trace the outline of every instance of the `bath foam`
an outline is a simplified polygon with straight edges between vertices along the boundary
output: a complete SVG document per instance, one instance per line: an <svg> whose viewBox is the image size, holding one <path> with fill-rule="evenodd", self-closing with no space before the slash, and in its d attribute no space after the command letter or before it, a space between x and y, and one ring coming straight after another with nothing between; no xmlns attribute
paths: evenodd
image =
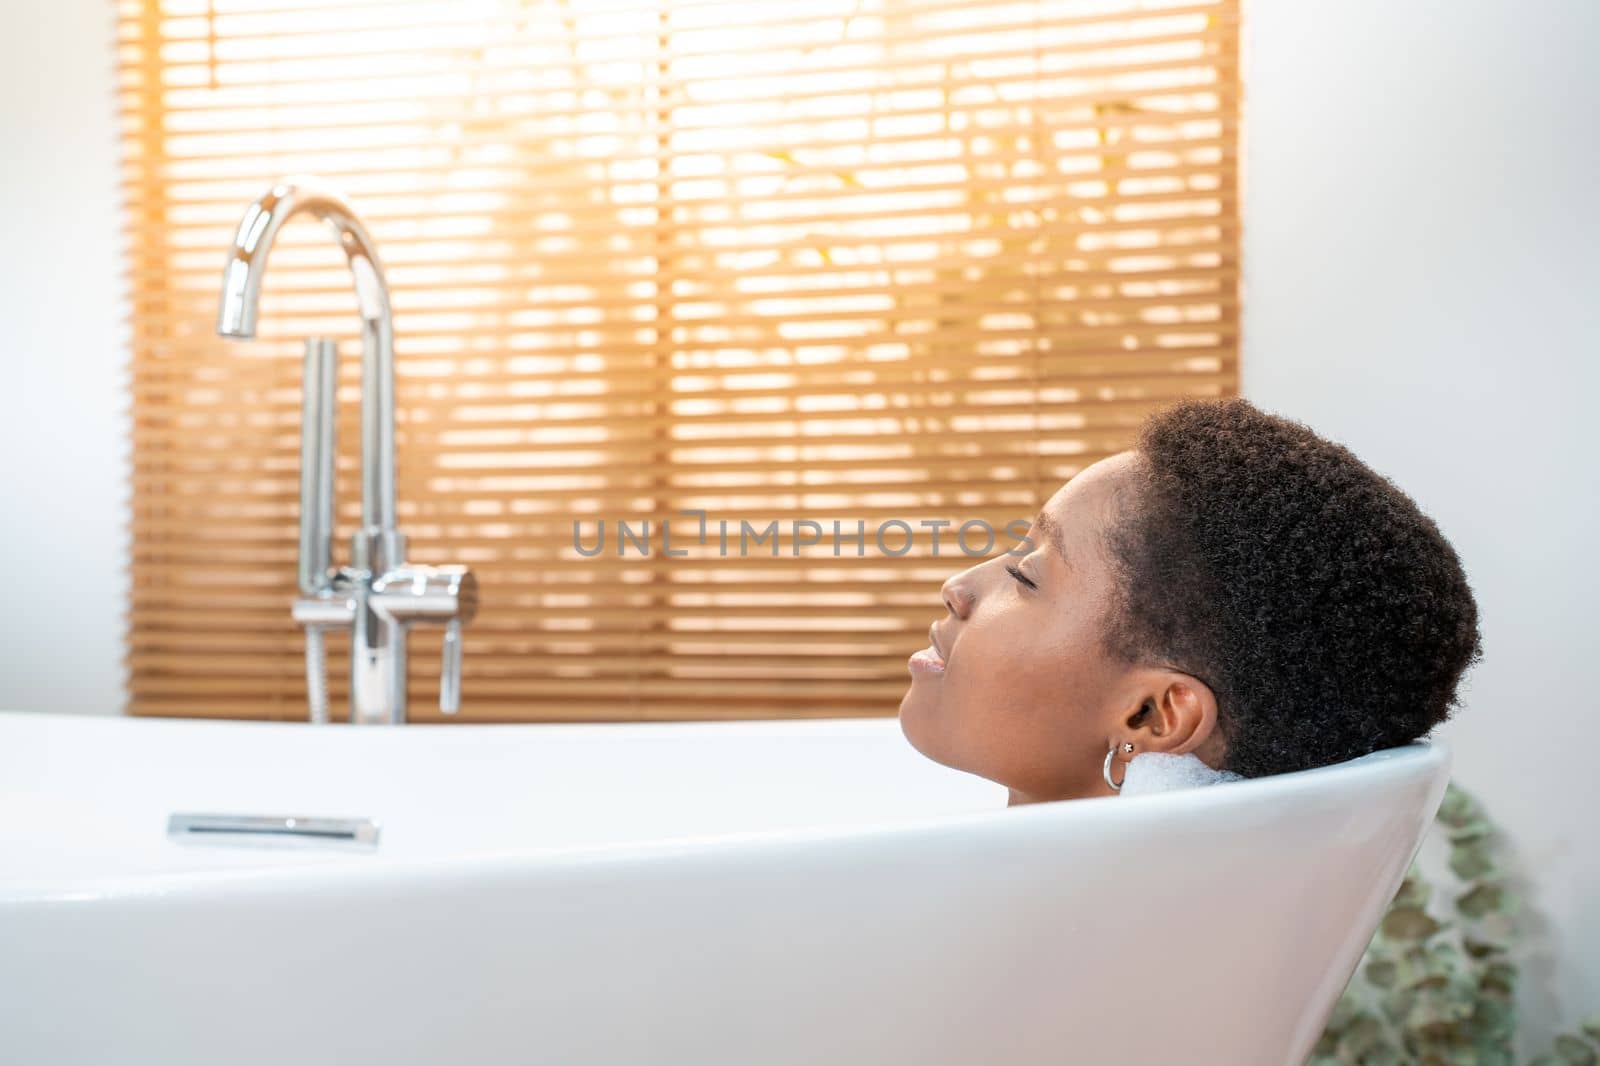
<svg viewBox="0 0 1600 1066"><path fill-rule="evenodd" d="M1161 752L1142 752L1129 761L1119 795L1124 796L1169 791L1243 779L1237 773L1212 769L1193 753L1176 754Z"/></svg>

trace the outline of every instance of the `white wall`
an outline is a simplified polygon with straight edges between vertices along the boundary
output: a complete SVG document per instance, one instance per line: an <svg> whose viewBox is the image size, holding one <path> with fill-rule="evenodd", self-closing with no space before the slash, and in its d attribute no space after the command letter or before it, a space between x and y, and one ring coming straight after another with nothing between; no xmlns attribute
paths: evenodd
<svg viewBox="0 0 1600 1066"><path fill-rule="evenodd" d="M1527 904L1544 928L1524 969L1524 1013L1528 1026L1547 1039L1554 1009L1567 1028L1600 1005L1600 744L1600 685L1589 670L1600 662L1595 550L1600 546L1600 431L1600 5L1591 0L1453 0L1449 3L1397 3L1387 0L1253 0L1248 10L1244 335L1244 394L1340 440L1411 493L1457 546L1481 609L1486 658L1471 676L1463 709L1440 732L1455 745L1457 783L1477 794L1514 839L1523 869L1537 871Z"/></svg>
<svg viewBox="0 0 1600 1066"><path fill-rule="evenodd" d="M1524 869L1538 871L1527 905L1548 924L1526 976L1524 1014L1540 1033L1600 1006L1600 842L1593 729L1600 716L1600 689L1586 671L1600 659L1594 619L1598 441L1590 408L1600 404L1600 207L1599 5L1590 0L1472 0L1404 5L1381 0L1254 0L1249 11L1245 393L1342 441L1413 494L1462 552L1483 609L1487 659L1472 677L1466 706L1444 732L1457 748L1457 781L1477 792L1516 839ZM126 432L123 413L110 10L101 0L41 4L0 0L6 35L0 35L0 184L8 209L0 251L0 363L13 390L0 423L0 558L7 560L9 607L0 621L0 706L112 711L120 706Z"/></svg>
<svg viewBox="0 0 1600 1066"><path fill-rule="evenodd" d="M0 559L5 561L7 605L0 613L0 708L40 708L112 714L122 707L121 635L127 585L124 575L127 430L120 274L124 248L118 204L112 6L100 0L52 3L0 0L0 184L0 370L6 389L0 426Z"/></svg>

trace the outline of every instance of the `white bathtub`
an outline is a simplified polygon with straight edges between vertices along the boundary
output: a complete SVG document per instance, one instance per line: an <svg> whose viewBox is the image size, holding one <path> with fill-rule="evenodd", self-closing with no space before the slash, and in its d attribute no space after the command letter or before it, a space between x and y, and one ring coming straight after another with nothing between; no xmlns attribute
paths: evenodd
<svg viewBox="0 0 1600 1066"><path fill-rule="evenodd" d="M1281 1065L1303 1061L1412 856L1446 786L1448 752L1422 744L1323 770L1179 793L1006 808L999 787L930 764L906 745L893 719L711 724L341 727L0 715L0 1062L23 1064L487 1064L491 1063L852 1064L1216 1063ZM182 843L166 835L175 811L370 817L382 826L376 849Z"/></svg>

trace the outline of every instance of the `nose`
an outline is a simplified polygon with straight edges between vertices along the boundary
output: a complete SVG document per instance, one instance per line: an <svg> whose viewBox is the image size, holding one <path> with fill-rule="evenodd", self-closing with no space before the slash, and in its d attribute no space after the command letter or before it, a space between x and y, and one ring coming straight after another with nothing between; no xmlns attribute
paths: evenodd
<svg viewBox="0 0 1600 1066"><path fill-rule="evenodd" d="M969 615L976 597L976 592L971 583L971 577L975 568L970 568L947 579L941 587L941 597L949 612L957 618L964 619Z"/></svg>

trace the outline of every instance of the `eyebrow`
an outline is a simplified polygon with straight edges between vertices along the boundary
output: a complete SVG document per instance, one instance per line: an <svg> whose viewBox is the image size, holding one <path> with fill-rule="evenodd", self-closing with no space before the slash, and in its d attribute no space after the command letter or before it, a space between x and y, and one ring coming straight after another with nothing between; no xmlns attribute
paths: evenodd
<svg viewBox="0 0 1600 1066"><path fill-rule="evenodd" d="M1044 533L1060 558L1067 562L1068 555L1064 547L1064 542L1061 529L1054 519L1041 510L1035 517L1034 522Z"/></svg>

